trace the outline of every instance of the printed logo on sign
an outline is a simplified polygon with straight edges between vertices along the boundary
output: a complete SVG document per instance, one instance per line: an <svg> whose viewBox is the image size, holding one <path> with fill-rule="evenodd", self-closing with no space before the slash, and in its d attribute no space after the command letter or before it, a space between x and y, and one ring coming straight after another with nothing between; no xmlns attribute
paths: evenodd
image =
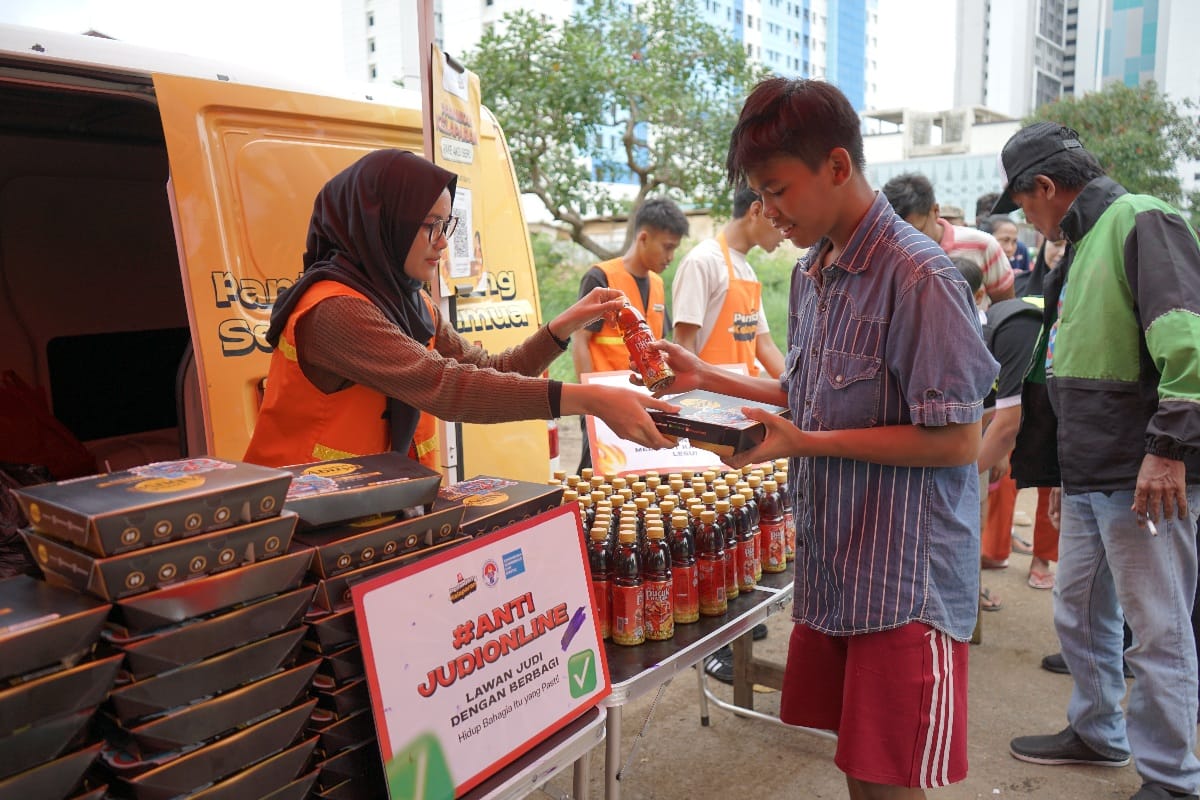
<svg viewBox="0 0 1200 800"><path fill-rule="evenodd" d="M455 789L441 744L433 734L424 733L388 761L386 766L389 797L397 798L411 798L415 800L429 800L452 797Z"/></svg>
<svg viewBox="0 0 1200 800"><path fill-rule="evenodd" d="M525 571L525 567L522 550L519 549L502 555L505 579L511 579Z"/></svg>
<svg viewBox="0 0 1200 800"><path fill-rule="evenodd" d="M488 559L484 564L482 570L483 581L488 588L493 588L498 584L499 578L499 568L494 560Z"/></svg>
<svg viewBox="0 0 1200 800"><path fill-rule="evenodd" d="M591 648L571 655L567 664L570 694L572 698L579 698L590 694L596 690L597 680L595 661L595 653Z"/></svg>
<svg viewBox="0 0 1200 800"><path fill-rule="evenodd" d="M450 598L452 603L456 603L465 598L477 589L477 584L475 576L465 578L460 572L457 576L457 582L450 588Z"/></svg>

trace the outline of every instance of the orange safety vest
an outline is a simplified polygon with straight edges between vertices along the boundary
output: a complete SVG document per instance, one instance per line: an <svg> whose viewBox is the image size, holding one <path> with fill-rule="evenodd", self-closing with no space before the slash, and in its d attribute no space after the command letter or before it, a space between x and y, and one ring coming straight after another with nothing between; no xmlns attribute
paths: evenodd
<svg viewBox="0 0 1200 800"><path fill-rule="evenodd" d="M757 281L736 278L730 252L724 233L720 232L716 238L720 246L727 266L729 287L724 303L712 331L698 355L705 362L716 364L745 363L749 376L757 376L759 371L756 365L756 345L761 296L761 284Z"/></svg>
<svg viewBox="0 0 1200 800"><path fill-rule="evenodd" d="M640 292L635 278L625 269L623 259L619 257L597 265L605 274L609 288L619 289L625 293L631 305L641 311L656 339L663 338L665 319L665 289L661 276L653 272L648 273L650 285L648 307L643 306ZM600 372L630 369L630 360L620 328L606 318L602 328L587 340L594 371Z"/></svg>
<svg viewBox="0 0 1200 800"><path fill-rule="evenodd" d="M244 460L251 463L279 467L383 452L391 448L389 425L386 418L387 398L382 393L357 384L329 394L324 393L305 377L299 363L295 341L295 328L302 316L324 299L344 295L367 300L364 295L339 282L324 279L306 291L291 315L272 355L263 402ZM437 419L422 411L408 455L431 469L439 469ZM437 313L430 298L423 293L423 298L436 319ZM432 337L427 348L434 347Z"/></svg>

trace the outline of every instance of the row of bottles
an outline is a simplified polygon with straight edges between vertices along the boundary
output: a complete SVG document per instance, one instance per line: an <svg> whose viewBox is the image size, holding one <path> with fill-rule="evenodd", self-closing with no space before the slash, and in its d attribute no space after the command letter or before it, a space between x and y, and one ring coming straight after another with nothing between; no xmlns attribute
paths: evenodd
<svg viewBox="0 0 1200 800"><path fill-rule="evenodd" d="M564 502L578 502L587 538L588 559L602 635L617 644L636 645L644 641L671 639L675 625L694 623L702 617L724 616L730 600L753 590L764 573L782 573L794 555L795 534L786 484L786 461L780 460L768 478L761 469L745 468L740 472L671 473L665 481L654 472L633 480L619 476L596 476L586 469L581 476L556 475L556 482L565 485Z"/></svg>

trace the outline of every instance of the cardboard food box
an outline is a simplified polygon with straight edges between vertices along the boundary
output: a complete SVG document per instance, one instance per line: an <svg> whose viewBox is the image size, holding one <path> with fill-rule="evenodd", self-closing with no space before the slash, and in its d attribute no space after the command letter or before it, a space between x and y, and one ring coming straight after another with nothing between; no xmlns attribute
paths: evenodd
<svg viewBox="0 0 1200 800"><path fill-rule="evenodd" d="M314 769L306 775L267 795L263 796L260 800L307 800L320 774L319 769Z"/></svg>
<svg viewBox="0 0 1200 800"><path fill-rule="evenodd" d="M349 523L296 533L296 542L315 548L311 572L321 578L327 578L372 564L411 553L453 538L457 534L462 515L462 508L450 508L408 519L392 514L362 518Z"/></svg>
<svg viewBox="0 0 1200 800"><path fill-rule="evenodd" d="M128 738L138 754L145 756L181 749L210 740L245 723L292 705L308 687L320 660L313 660L305 664L282 671L203 701L186 706L128 730Z"/></svg>
<svg viewBox="0 0 1200 800"><path fill-rule="evenodd" d="M75 795L69 800L105 800L107 794L108 784L103 784L94 788L85 789L82 794ZM92 781L87 781L85 776L84 784L91 785Z"/></svg>
<svg viewBox="0 0 1200 800"><path fill-rule="evenodd" d="M340 751L318 763L321 772L318 783L323 786L331 787L348 779L357 781L361 780L365 783L374 782L374 786L382 786L384 781L382 762L378 745L375 739L371 738Z"/></svg>
<svg viewBox="0 0 1200 800"><path fill-rule="evenodd" d="M285 507L298 513L303 528L342 523L365 516L384 515L433 503L442 475L397 452L387 452L363 456L298 465L287 468L294 477L285 499Z"/></svg>
<svg viewBox="0 0 1200 800"><path fill-rule="evenodd" d="M315 680L326 678L330 683L324 686L317 684L318 688L329 688L342 685L363 676L365 672L362 650L360 645L356 642L324 655Z"/></svg>
<svg viewBox="0 0 1200 800"><path fill-rule="evenodd" d="M340 648L348 643L359 641L353 607L348 607L332 613L315 608L304 618L309 628L309 640L307 644L323 654Z"/></svg>
<svg viewBox="0 0 1200 800"><path fill-rule="evenodd" d="M370 702L367 681L363 678L330 691L315 691L319 706L332 712L340 719L362 709L370 709Z"/></svg>
<svg viewBox="0 0 1200 800"><path fill-rule="evenodd" d="M305 632L302 626L225 653L142 681L138 681L113 689L108 695L115 716L126 728L134 720L164 712L206 697L226 691L266 676L291 663L299 648L299 644Z"/></svg>
<svg viewBox="0 0 1200 800"><path fill-rule="evenodd" d="M63 800L78 786L85 772L101 752L102 744L95 745L69 753L57 759L22 772L0 781L0 800Z"/></svg>
<svg viewBox="0 0 1200 800"><path fill-rule="evenodd" d="M710 451L722 457L736 454L752 448L761 443L765 437L765 425L746 417L740 410L745 407L759 408L784 417L788 416L788 408L700 390L692 391L666 398L673 404L682 406L678 413L649 410L657 428L667 437L675 439L688 439L692 446Z"/></svg>
<svg viewBox="0 0 1200 800"><path fill-rule="evenodd" d="M460 533L469 536L479 536L561 505L563 487L487 476L477 476L471 479L444 487L439 491L436 509L458 506L464 507L464 515L460 527Z"/></svg>
<svg viewBox="0 0 1200 800"><path fill-rule="evenodd" d="M123 635L134 635L177 624L194 617L200 617L270 595L296 589L304 579L311 557L311 549L293 547L292 551L275 558L212 575L162 587L154 591L120 599L116 602L112 620L117 632Z"/></svg>
<svg viewBox="0 0 1200 800"><path fill-rule="evenodd" d="M111 601L196 577L213 574L280 555L289 547L297 518L293 513L284 511L282 515L157 546L144 548L102 558L31 530L22 530L27 546L49 581Z"/></svg>
<svg viewBox="0 0 1200 800"><path fill-rule="evenodd" d="M192 795L192 800L241 800L270 797L292 785L307 762L317 742L317 737L310 737L291 747ZM303 792L298 797L303 797L316 778L318 772L312 771Z"/></svg>
<svg viewBox="0 0 1200 800"><path fill-rule="evenodd" d="M300 732L315 701L309 701L258 722L236 733L161 763L152 762L142 771L138 762L120 765L119 783L124 785L125 792L136 800L165 800L189 793L225 778L290 746ZM109 767L115 766L110 759Z"/></svg>
<svg viewBox="0 0 1200 800"><path fill-rule="evenodd" d="M321 579L317 584L313 602L315 606L322 610L332 612L352 606L350 586L358 582L414 562L459 542L466 541L468 537L459 537L423 549L415 553L366 566L328 578Z"/></svg>
<svg viewBox="0 0 1200 800"><path fill-rule="evenodd" d="M98 706L114 683L123 657L119 654L86 662L74 667L38 677L0 690L0 736L7 736L27 726L44 720Z"/></svg>
<svg viewBox="0 0 1200 800"><path fill-rule="evenodd" d="M33 725L0 739L0 779L6 778L31 767L52 760L70 749L72 744L77 742L96 709L89 707L84 710L53 718L39 720Z"/></svg>
<svg viewBox="0 0 1200 800"><path fill-rule="evenodd" d="M206 457L154 463L119 472L13 489L33 529L97 555L106 556L278 515L292 475L288 471Z"/></svg>
<svg viewBox="0 0 1200 800"><path fill-rule="evenodd" d="M363 709L353 712L318 731L320 751L328 756L367 740L375 740L376 734L371 709Z"/></svg>
<svg viewBox="0 0 1200 800"><path fill-rule="evenodd" d="M76 659L88 653L100 637L105 620L111 608L110 604L50 585L25 574L0 580L0 681L64 662L74 663Z"/></svg>
<svg viewBox="0 0 1200 800"><path fill-rule="evenodd" d="M125 670L137 681L165 671L189 664L296 626L307 611L315 586L302 586L295 590L268 597L204 619L190 620L154 634L133 638L108 637L109 642L123 651L126 656Z"/></svg>

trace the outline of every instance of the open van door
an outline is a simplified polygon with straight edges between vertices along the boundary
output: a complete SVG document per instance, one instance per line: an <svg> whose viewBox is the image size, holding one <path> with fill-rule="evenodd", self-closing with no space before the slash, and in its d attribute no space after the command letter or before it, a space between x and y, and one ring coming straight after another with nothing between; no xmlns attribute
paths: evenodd
<svg viewBox="0 0 1200 800"><path fill-rule="evenodd" d="M230 83L157 74L153 78L171 168L169 190L194 354L201 417L180 421L192 428L201 426L206 451L220 457L241 459L255 423L271 352L264 338L273 301L300 274L306 233L315 195L329 178L371 150L390 147L422 152L422 117L416 93L407 105L392 105ZM488 117L481 127L479 184L472 193L474 228L463 233L491 244L488 261L495 264L472 295L460 301L455 325L466 338L495 352L522 340L540 324L535 274L510 162L502 136ZM482 473L539 481L548 477L548 447L545 421L491 426L463 426L458 468L449 470L451 478Z"/></svg>

